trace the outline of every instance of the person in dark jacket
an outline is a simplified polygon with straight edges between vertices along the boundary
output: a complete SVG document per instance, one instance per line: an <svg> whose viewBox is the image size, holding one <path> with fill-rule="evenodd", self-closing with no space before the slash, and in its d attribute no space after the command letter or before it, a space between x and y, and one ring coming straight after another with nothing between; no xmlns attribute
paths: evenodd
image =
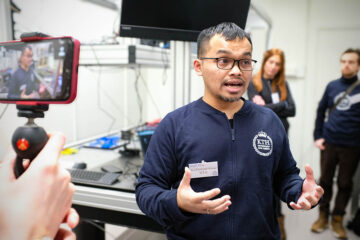
<svg viewBox="0 0 360 240"><path fill-rule="evenodd" d="M324 198L320 205L320 212L319 217L312 226L311 230L318 233L324 231L328 226L328 218L330 214L330 203L332 196L333 181L335 174L335 170L338 164L337 184L338 189L332 214L331 225L335 236L341 239L346 239L347 235L342 223L345 210L351 195L353 183L352 179L356 171L360 156L360 84L356 86L353 90L346 95L344 94L351 85L359 81L357 75L360 68L360 50L348 49L341 56L340 61L342 77L341 78L330 82L327 86L325 92L320 101L318 106L314 134L315 146L321 150L321 171L320 184L325 190ZM336 102L342 97L341 102Z"/></svg>
<svg viewBox="0 0 360 240"><path fill-rule="evenodd" d="M267 50L264 54L262 65L259 72L255 74L252 80L249 84L248 91L248 99L259 105L272 109L280 119L285 129L288 134L289 124L286 118L295 116L295 104L288 85L285 79L285 57L283 51L277 48ZM286 240L286 233L284 225L284 216L281 210L281 203L278 196L274 195L276 207L275 206L281 233L281 239Z"/></svg>
<svg viewBox="0 0 360 240"><path fill-rule="evenodd" d="M283 51L277 48L275 48L265 51L262 65L260 71L256 74L254 76L248 87L248 98L255 103L269 108L275 112L282 122L287 133L289 128L289 124L287 120L288 117L294 117L296 112L295 103L288 85L285 78L285 57Z"/></svg>
<svg viewBox="0 0 360 240"><path fill-rule="evenodd" d="M136 200L141 210L161 224L165 229L168 239L280 239L280 234L274 208L273 195L275 191L292 209L309 209L317 204L323 193L323 189L316 184L311 167L305 166L306 176L305 180L300 178L298 169L290 151L287 137L283 125L272 111L246 100L242 97L247 89L255 62L252 58L252 44L249 35L234 23L223 23L203 30L198 36L198 57L194 62L194 68L197 74L204 79L205 89L203 97L170 113L162 120L153 134L147 150L136 188Z"/></svg>
<svg viewBox="0 0 360 240"><path fill-rule="evenodd" d="M36 99L40 98L39 92L44 92L44 87L38 80L35 76L33 66L33 51L30 45L26 45L22 50L21 55L19 59L19 66L17 70L13 73L12 78L9 85L9 89L8 98L11 99Z"/></svg>

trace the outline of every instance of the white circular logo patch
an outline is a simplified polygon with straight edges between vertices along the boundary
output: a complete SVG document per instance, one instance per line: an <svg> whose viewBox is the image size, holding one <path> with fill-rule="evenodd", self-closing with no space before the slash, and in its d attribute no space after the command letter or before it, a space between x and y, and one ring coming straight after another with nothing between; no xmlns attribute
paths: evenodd
<svg viewBox="0 0 360 240"><path fill-rule="evenodd" d="M268 156L272 153L273 147L273 143L271 138L265 132L261 131L253 138L253 147L258 154L262 156Z"/></svg>
<svg viewBox="0 0 360 240"><path fill-rule="evenodd" d="M340 102L336 107L337 110L341 111L345 111L349 109L350 109L352 104L349 96L347 94ZM334 105L338 100L339 98L343 96L344 92L342 92L338 94L334 99Z"/></svg>

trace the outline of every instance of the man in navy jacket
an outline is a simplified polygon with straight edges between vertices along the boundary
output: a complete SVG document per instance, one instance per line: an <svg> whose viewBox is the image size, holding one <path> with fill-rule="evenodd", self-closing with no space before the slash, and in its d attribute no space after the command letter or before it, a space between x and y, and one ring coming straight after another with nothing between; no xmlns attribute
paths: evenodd
<svg viewBox="0 0 360 240"><path fill-rule="evenodd" d="M198 75L203 77L205 88L204 96L198 100L169 113L160 123L151 139L140 174L136 192L137 203L142 211L163 225L169 239L281 239L274 209L273 194L274 192L293 209L308 209L317 204L323 193L322 188L316 184L310 167L306 166L306 180L299 178L299 171L290 151L287 137L282 123L271 110L256 105L242 98L250 81L255 60L252 60L252 44L249 35L234 23L224 23L203 30L198 37L198 57L194 62L194 68Z"/></svg>
<svg viewBox="0 0 360 240"><path fill-rule="evenodd" d="M35 98L36 99L40 98L39 91L44 91L44 87L40 84L39 80L35 76L33 66L33 51L30 45L26 45L22 50L21 55L19 61L19 66L17 70L13 73L11 81L10 81L8 98L15 99Z"/></svg>
<svg viewBox="0 0 360 240"><path fill-rule="evenodd" d="M320 213L318 218L311 228L313 232L323 232L328 226L328 219L330 212L330 203L332 196L333 180L337 164L339 167L337 181L338 191L336 196L335 203L332 213L331 225L335 236L341 239L346 239L347 235L345 229L342 224L346 206L350 198L353 184L352 179L357 168L360 156L360 83L350 92L335 106L336 102L341 98L350 86L358 81L357 73L360 69L360 50L348 49L341 56L340 63L342 76L341 78L330 82L327 86L324 94L318 105L314 134L315 146L321 150L321 173L320 184L325 190L324 198L320 205ZM325 121L326 110L329 110L327 121Z"/></svg>

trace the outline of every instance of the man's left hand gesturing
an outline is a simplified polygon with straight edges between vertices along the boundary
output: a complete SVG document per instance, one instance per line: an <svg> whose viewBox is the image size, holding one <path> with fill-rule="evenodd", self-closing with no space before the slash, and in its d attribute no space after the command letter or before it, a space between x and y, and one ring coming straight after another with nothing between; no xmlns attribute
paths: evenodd
<svg viewBox="0 0 360 240"><path fill-rule="evenodd" d="M317 204L324 193L324 191L322 187L316 184L313 173L313 171L309 165L306 165L305 168L306 173L306 177L303 183L302 188L302 192L297 202L298 203L291 202L290 205L293 209L298 210L302 209L307 210L311 209L311 207Z"/></svg>

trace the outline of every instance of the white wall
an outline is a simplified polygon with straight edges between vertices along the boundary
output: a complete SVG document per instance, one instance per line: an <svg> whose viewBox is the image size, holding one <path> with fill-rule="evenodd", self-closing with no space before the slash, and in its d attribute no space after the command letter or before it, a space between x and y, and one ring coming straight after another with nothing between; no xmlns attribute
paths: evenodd
<svg viewBox="0 0 360 240"><path fill-rule="evenodd" d="M11 38L12 34L11 27L11 16L10 11L7 10L10 8L10 0L3 0L1 1L0 2L0 27L1 31L0 38L0 42L2 41L6 41Z"/></svg>
<svg viewBox="0 0 360 240"><path fill-rule="evenodd" d="M15 29L17 33L15 37L18 38L22 32L42 32L54 36L69 35L78 39L82 42L98 41L107 36L111 36L113 32L118 32L120 10L114 10L107 8L82 0L63 0L59 1L53 0L14 0L13 2L21 9L21 13L15 15L15 20L16 24ZM119 4L120 6L120 0L117 0Z"/></svg>

